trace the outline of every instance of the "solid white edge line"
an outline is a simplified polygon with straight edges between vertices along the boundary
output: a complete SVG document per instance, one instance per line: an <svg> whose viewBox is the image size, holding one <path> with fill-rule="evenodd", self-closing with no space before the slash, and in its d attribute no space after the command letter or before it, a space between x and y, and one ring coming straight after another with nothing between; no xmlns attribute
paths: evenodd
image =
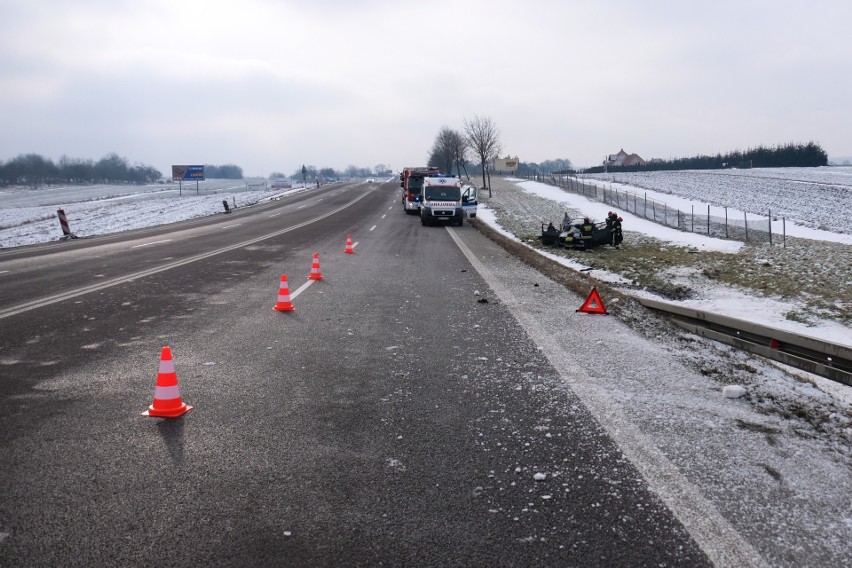
<svg viewBox="0 0 852 568"><path fill-rule="evenodd" d="M616 428L612 426L613 417L620 416L620 410L594 394L592 388L583 389L583 383L569 378L584 376L584 370L565 355L564 346L540 341L539 325L532 316L521 309L518 300L486 266L469 249L448 225L447 230L461 251L513 316L535 342L562 378L616 443L623 454L637 469L650 488L666 505L678 519L715 566L724 567L746 566L763 567L769 566L762 556L725 518L710 500L706 498L652 442L633 425L623 419Z"/></svg>

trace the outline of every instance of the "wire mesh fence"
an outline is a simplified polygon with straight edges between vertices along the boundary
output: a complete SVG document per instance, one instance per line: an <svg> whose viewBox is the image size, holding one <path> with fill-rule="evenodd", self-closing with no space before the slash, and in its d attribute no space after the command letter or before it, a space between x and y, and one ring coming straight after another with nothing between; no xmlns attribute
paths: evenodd
<svg viewBox="0 0 852 568"><path fill-rule="evenodd" d="M648 197L646 193L639 193L626 190L620 190L600 183L584 181L575 176L555 175L536 176L535 179L613 206L613 207L666 226L689 232L704 234L713 237L737 240L758 244L764 243L786 245L786 220L782 217L782 229L780 234L773 234L771 220L771 210L768 217L752 215L749 219L748 213L738 212L734 215L728 215L728 207L723 207L724 215L712 215L710 205L704 210L696 210L694 204L688 212L669 206L664 202Z"/></svg>

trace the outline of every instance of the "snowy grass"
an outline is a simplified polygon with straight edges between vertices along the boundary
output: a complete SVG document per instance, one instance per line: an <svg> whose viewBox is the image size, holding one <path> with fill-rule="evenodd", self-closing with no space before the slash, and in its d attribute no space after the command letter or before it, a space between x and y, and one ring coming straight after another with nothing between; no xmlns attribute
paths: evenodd
<svg viewBox="0 0 852 568"><path fill-rule="evenodd" d="M557 225L566 209L575 218L585 215L601 221L611 207L542 183L493 177L493 198L480 197L492 215L484 211L479 217L500 226L506 233L543 252L564 260L568 265L592 270L594 277L617 283L625 292L652 295L665 300L674 300L695 308L750 320L849 345L852 340L852 235L801 229L808 238L788 236L786 245L750 244L707 237L662 226L622 211L625 240L620 251L603 246L591 251L576 251L542 246L539 239L542 224L552 220Z"/></svg>

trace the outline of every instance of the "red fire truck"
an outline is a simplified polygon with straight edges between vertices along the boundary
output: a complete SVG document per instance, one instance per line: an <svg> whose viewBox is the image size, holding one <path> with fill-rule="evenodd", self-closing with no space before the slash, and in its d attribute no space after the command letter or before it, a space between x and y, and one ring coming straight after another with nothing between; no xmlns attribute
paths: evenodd
<svg viewBox="0 0 852 568"><path fill-rule="evenodd" d="M402 203L404 210L407 214L418 214L419 210L424 177L437 175L440 173L437 167L405 167L400 175L401 186L402 190Z"/></svg>

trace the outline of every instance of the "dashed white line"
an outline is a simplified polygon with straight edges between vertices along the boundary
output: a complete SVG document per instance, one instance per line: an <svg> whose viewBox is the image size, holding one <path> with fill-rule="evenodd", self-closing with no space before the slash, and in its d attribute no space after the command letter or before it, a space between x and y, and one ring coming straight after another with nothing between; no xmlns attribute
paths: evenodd
<svg viewBox="0 0 852 568"><path fill-rule="evenodd" d="M292 299L296 298L299 294L305 290L312 284L317 281L315 280L307 280L303 285L290 294L291 299Z"/></svg>
<svg viewBox="0 0 852 568"><path fill-rule="evenodd" d="M234 224L228 225L221 227L223 229L235 227L239 226L243 223L238 223Z"/></svg>
<svg viewBox="0 0 852 568"><path fill-rule="evenodd" d="M376 227L376 225L373 225L369 230L369 231L373 231Z"/></svg>
<svg viewBox="0 0 852 568"><path fill-rule="evenodd" d="M165 240L157 241L145 243L131 247L132 248L138 248L159 244L166 243L171 241L173 239L169 239Z"/></svg>

